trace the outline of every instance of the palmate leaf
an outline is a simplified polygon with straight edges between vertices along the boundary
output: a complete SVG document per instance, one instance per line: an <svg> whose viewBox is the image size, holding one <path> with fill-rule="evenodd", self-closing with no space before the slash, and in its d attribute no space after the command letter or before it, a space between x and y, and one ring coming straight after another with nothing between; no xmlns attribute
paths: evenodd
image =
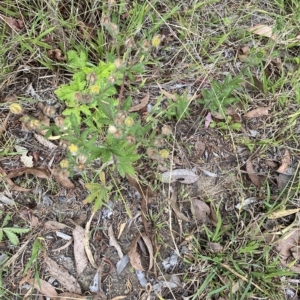
<svg viewBox="0 0 300 300"><path fill-rule="evenodd" d="M4 230L0 229L0 243L2 241L3 237L3 231Z"/></svg>

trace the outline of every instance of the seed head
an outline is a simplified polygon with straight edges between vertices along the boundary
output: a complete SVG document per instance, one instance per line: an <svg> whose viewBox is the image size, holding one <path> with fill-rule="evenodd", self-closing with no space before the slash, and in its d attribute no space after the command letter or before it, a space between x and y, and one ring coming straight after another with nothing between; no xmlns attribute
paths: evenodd
<svg viewBox="0 0 300 300"><path fill-rule="evenodd" d="M64 169L68 169L69 165L69 161L67 159L63 159L60 163L60 167Z"/></svg>
<svg viewBox="0 0 300 300"><path fill-rule="evenodd" d="M11 113L15 114L19 114L21 113L23 109L21 105L18 103L14 103L10 104L9 108Z"/></svg>
<svg viewBox="0 0 300 300"><path fill-rule="evenodd" d="M82 154L80 154L76 159L76 163L80 165L85 164L87 160L87 159L86 155Z"/></svg>
<svg viewBox="0 0 300 300"><path fill-rule="evenodd" d="M162 35L158 34L153 37L151 42L153 47L157 47L156 48L160 45L161 41L161 36Z"/></svg>
<svg viewBox="0 0 300 300"><path fill-rule="evenodd" d="M122 59L118 58L114 61L114 64L117 69L119 69L123 64L123 63Z"/></svg>
<svg viewBox="0 0 300 300"><path fill-rule="evenodd" d="M154 145L159 148L160 146L161 148L164 144L164 140L163 137L159 136L155 138Z"/></svg>
<svg viewBox="0 0 300 300"><path fill-rule="evenodd" d="M69 145L68 148L72 156L78 155L77 154L78 150L78 146L72 143L72 144Z"/></svg>
<svg viewBox="0 0 300 300"><path fill-rule="evenodd" d="M86 79L89 85L90 84L95 84L95 83L97 80L97 76L96 74L92 72L92 73L87 74Z"/></svg>
<svg viewBox="0 0 300 300"><path fill-rule="evenodd" d="M116 116L115 123L117 126L123 125L124 121L126 117L126 113L123 111L119 111L121 112L118 112Z"/></svg>
<svg viewBox="0 0 300 300"><path fill-rule="evenodd" d="M126 138L127 143L132 145L133 144L137 141L136 140L135 136L131 135L128 135Z"/></svg>
<svg viewBox="0 0 300 300"><path fill-rule="evenodd" d="M164 159L169 157L169 151L165 149L163 149L159 151L159 154L161 158L165 158Z"/></svg>
<svg viewBox="0 0 300 300"><path fill-rule="evenodd" d="M172 131L170 126L168 125L164 125L162 128L162 134L165 135L170 135Z"/></svg>
<svg viewBox="0 0 300 300"><path fill-rule="evenodd" d="M53 106L49 105L45 106L43 109L43 113L47 116L51 118L53 118L56 114L56 110Z"/></svg>
<svg viewBox="0 0 300 300"><path fill-rule="evenodd" d="M122 138L123 135L121 130L117 129L117 131L113 133L113 136L118 139L121 138Z"/></svg>
<svg viewBox="0 0 300 300"><path fill-rule="evenodd" d="M114 126L112 125L109 125L108 130L109 133L113 134L119 130Z"/></svg>
<svg viewBox="0 0 300 300"><path fill-rule="evenodd" d="M125 126L129 127L133 126L135 122L134 122L133 118L128 116L128 117L125 118L124 122Z"/></svg>

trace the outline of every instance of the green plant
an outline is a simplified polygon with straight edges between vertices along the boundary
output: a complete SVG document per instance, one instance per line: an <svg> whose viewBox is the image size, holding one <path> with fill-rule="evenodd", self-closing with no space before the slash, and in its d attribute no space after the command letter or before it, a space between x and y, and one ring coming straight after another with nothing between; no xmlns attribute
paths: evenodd
<svg viewBox="0 0 300 300"><path fill-rule="evenodd" d="M166 118L170 120L171 119L175 117L177 121L186 117L189 115L189 107L190 101L188 100L187 93L182 94L184 95L175 95L176 99L176 101L170 100L168 100L168 106L166 110L165 109L165 114Z"/></svg>
<svg viewBox="0 0 300 300"><path fill-rule="evenodd" d="M233 91L239 89L240 85L243 81L242 77L238 76L233 78L229 73L221 84L217 79L212 81L210 89L203 89L202 91L203 99L197 101L201 104L204 104L205 108L208 108L211 113L219 112L225 118L225 111L227 107L231 104L237 103L240 100L232 95Z"/></svg>
<svg viewBox="0 0 300 300"><path fill-rule="evenodd" d="M11 216L10 214L6 214L2 223L2 225L0 229L0 241L2 241L4 233L5 235L13 245L17 246L19 243L19 239L17 235L17 234L21 234L29 232L31 230L28 228L8 227L6 227L10 220L11 220Z"/></svg>
<svg viewBox="0 0 300 300"><path fill-rule="evenodd" d="M32 265L34 268L34 277L38 282L39 285L40 283L39 278L40 280L38 269L38 258L40 251L44 251L45 250L44 247L41 242L42 238L36 238L32 247L31 256L24 269L23 274L23 275L25 274Z"/></svg>
<svg viewBox="0 0 300 300"><path fill-rule="evenodd" d="M156 141L156 134L151 123L145 123L139 119L138 114L128 112L132 102L132 97L126 98L123 104L116 98L117 90L126 77L134 80L134 75L143 72L143 63L127 67L122 60L110 57L107 62L101 62L96 66L88 61L87 55L83 50L79 53L72 50L68 52L68 67L74 72L73 79L67 84L61 85L56 91L57 96L66 103L66 108L62 113L65 119L61 118L56 122L56 126L49 126L46 136L61 134L62 140L68 144L70 166L80 171L91 161L100 158L104 164L112 160L122 178L127 174L133 175L135 173L133 163L140 158L139 148L151 148ZM180 98L177 105L178 109L175 114L179 117L187 112L187 101ZM166 152L159 152L162 158L167 157Z"/></svg>

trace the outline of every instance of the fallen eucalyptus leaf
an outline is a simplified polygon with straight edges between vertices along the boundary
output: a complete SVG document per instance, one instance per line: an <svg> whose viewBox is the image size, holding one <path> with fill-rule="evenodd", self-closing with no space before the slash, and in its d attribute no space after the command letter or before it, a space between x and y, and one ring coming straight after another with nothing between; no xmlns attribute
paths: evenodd
<svg viewBox="0 0 300 300"><path fill-rule="evenodd" d="M85 251L84 243L85 231L81 226L77 225L76 226L72 233L73 234L74 244L74 256L76 264L76 269L78 277L83 271L84 271L88 264L88 260Z"/></svg>
<svg viewBox="0 0 300 300"><path fill-rule="evenodd" d="M261 183L260 179L254 170L252 163L250 159L248 159L246 163L246 170L250 179L254 185L258 186L256 187L261 187L262 184Z"/></svg>
<svg viewBox="0 0 300 300"><path fill-rule="evenodd" d="M46 263L47 267L48 270L52 277L53 277L64 287L69 291L73 293L80 294L82 293L80 286L75 278L71 275L68 272L64 267L60 266L54 261L48 257L46 255L44 258L44 262Z"/></svg>
<svg viewBox="0 0 300 300"><path fill-rule="evenodd" d="M146 95L143 99L142 99L138 105L132 107L127 111L132 112L140 111L142 109L148 104L150 96L148 91Z"/></svg>
<svg viewBox="0 0 300 300"><path fill-rule="evenodd" d="M250 111L245 114L244 115L245 118L255 118L259 117L266 116L269 114L268 111L269 109L270 111L270 107L259 107Z"/></svg>
<svg viewBox="0 0 300 300"><path fill-rule="evenodd" d="M161 174L161 178L160 178L163 183L171 183L178 182L186 184L191 184L195 182L199 179L199 176L197 175L193 172L189 170L183 169L175 169L177 170L173 170L170 172L165 172Z"/></svg>
<svg viewBox="0 0 300 300"><path fill-rule="evenodd" d="M47 282L42 279L37 280L35 279L30 279L26 281L42 294L47 297L53 298L58 296L58 294L55 289L51 284Z"/></svg>
<svg viewBox="0 0 300 300"><path fill-rule="evenodd" d="M266 37L268 37L275 41L277 40L277 37L274 33L273 35L273 31L271 27L263 24L258 24L248 29L248 31L254 34Z"/></svg>
<svg viewBox="0 0 300 300"><path fill-rule="evenodd" d="M296 209L280 210L272 213L268 215L268 219L276 219L284 217L289 215L294 214L300 211L300 208L298 208Z"/></svg>
<svg viewBox="0 0 300 300"><path fill-rule="evenodd" d="M284 154L282 158L281 159L281 165L277 170L278 173L286 173L287 170L291 160L291 158L288 150L286 149ZM287 174L285 175L289 175L291 174Z"/></svg>
<svg viewBox="0 0 300 300"><path fill-rule="evenodd" d="M210 222L209 216L211 212L210 209L210 208L206 203L201 200L195 199L192 200L191 210L196 220L201 222L201 223L205 224Z"/></svg>

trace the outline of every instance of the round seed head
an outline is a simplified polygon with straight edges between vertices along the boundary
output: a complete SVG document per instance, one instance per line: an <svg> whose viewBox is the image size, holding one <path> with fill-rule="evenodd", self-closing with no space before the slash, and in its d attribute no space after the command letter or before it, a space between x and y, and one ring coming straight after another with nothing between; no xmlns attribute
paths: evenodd
<svg viewBox="0 0 300 300"><path fill-rule="evenodd" d="M21 113L23 109L21 105L18 103L14 103L10 104L9 108L11 113L15 114L19 114Z"/></svg>

